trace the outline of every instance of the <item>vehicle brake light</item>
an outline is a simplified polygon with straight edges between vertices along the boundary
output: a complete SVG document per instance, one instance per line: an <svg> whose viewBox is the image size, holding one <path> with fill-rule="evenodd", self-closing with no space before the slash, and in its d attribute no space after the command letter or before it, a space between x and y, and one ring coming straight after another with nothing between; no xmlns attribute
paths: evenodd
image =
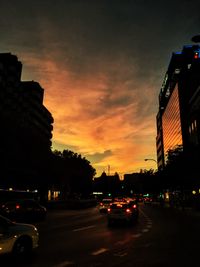
<svg viewBox="0 0 200 267"><path fill-rule="evenodd" d="M199 53L197 52L195 52L194 57L196 59L200 58L199 57Z"/></svg>
<svg viewBox="0 0 200 267"><path fill-rule="evenodd" d="M133 208L137 208L137 205L135 204L134 203Z"/></svg>
<svg viewBox="0 0 200 267"><path fill-rule="evenodd" d="M108 208L107 211L110 212L111 210L111 208Z"/></svg>
<svg viewBox="0 0 200 267"><path fill-rule="evenodd" d="M19 209L20 207L20 205L18 203L16 206L16 209Z"/></svg>
<svg viewBox="0 0 200 267"><path fill-rule="evenodd" d="M102 204L104 203L100 203L100 206L104 205Z"/></svg>

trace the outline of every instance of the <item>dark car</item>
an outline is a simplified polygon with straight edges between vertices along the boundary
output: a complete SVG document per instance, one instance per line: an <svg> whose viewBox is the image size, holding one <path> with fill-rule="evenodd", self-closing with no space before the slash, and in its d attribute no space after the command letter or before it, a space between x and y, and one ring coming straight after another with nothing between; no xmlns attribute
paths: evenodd
<svg viewBox="0 0 200 267"><path fill-rule="evenodd" d="M123 222L132 223L137 220L139 213L139 211L137 203L132 201L130 202L125 201L123 202L116 202L112 203L108 209L107 217L108 221L108 225L112 225L115 222Z"/></svg>
<svg viewBox="0 0 200 267"><path fill-rule="evenodd" d="M22 222L28 222L44 220L46 216L47 212L46 208L39 204L36 200L32 199L22 199L20 200L15 200L9 201L3 204L2 204L0 212L1 214L2 215L10 219L10 220Z"/></svg>
<svg viewBox="0 0 200 267"><path fill-rule="evenodd" d="M110 198L105 198L107 199L103 199L99 204L99 211L102 213L107 213L107 210L110 206L112 202L112 199Z"/></svg>

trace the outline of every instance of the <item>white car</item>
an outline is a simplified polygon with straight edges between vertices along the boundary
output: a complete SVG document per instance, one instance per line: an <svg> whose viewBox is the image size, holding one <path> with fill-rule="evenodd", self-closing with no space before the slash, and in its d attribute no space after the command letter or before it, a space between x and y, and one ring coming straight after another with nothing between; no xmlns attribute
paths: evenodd
<svg viewBox="0 0 200 267"><path fill-rule="evenodd" d="M39 235L37 228L34 225L28 224L15 223L4 217L0 215L0 255L3 254L12 253L15 255L25 255L29 253L34 249L38 247Z"/></svg>

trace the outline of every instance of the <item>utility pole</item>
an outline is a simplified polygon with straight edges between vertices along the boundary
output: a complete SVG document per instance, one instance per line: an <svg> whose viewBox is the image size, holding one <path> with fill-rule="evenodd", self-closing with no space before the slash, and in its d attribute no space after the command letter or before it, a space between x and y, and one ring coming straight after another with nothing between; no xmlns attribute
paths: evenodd
<svg viewBox="0 0 200 267"><path fill-rule="evenodd" d="M110 176L110 165L108 165L108 176Z"/></svg>

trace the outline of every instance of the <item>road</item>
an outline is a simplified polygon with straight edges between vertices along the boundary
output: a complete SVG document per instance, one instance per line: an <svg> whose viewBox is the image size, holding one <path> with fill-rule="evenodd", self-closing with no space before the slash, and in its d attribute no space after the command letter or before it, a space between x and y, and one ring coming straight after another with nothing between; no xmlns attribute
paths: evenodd
<svg viewBox="0 0 200 267"><path fill-rule="evenodd" d="M0 267L14 266L27 267L66 267L70 266L83 267L99 267L103 266L120 267L130 267L134 266L138 267L151 266L157 267L170 266L200 266L199 260L200 224L200 214L189 210L180 210L167 208L154 205L145 205L141 204L139 220L133 226L117 225L111 228L107 226L106 215L100 214L97 207L81 210L59 210L49 211L46 221L37 224L40 235L40 246L30 259L15 261L10 257L2 257Z"/></svg>

